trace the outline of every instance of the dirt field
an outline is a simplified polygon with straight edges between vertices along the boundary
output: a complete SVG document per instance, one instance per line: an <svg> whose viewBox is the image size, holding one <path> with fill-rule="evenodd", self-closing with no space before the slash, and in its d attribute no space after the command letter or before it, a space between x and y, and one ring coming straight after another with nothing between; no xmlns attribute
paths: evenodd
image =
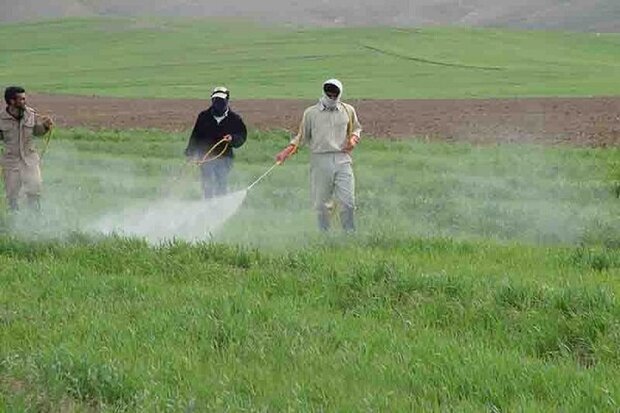
<svg viewBox="0 0 620 413"><path fill-rule="evenodd" d="M366 135L385 138L397 138L420 137L433 140L466 141L477 143L529 142L547 144L563 143L592 146L620 146L620 97L565 99L561 98L476 100L371 100L351 101L356 107ZM28 103L41 112L54 113L57 123L62 126L84 126L92 128L157 128L172 131L190 130L199 111L205 108L208 102L199 100L154 100L44 95L30 94ZM259 129L282 129L295 130L303 110L312 101L272 100L267 101L241 100L232 102L233 109L242 114L248 124Z"/></svg>

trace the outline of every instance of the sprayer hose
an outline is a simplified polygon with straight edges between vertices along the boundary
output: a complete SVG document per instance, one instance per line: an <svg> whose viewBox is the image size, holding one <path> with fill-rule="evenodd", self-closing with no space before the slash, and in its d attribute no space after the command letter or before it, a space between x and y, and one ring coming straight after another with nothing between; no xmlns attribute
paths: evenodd
<svg viewBox="0 0 620 413"><path fill-rule="evenodd" d="M39 156L40 160L42 160L48 149L55 130L54 128L50 128L46 135L44 146Z"/></svg>
<svg viewBox="0 0 620 413"><path fill-rule="evenodd" d="M199 166L208 162L214 161L224 155L227 150L229 146L229 142L224 139L219 140L200 160L194 160L189 162ZM215 149L222 144L224 143L223 149L214 157L209 157Z"/></svg>

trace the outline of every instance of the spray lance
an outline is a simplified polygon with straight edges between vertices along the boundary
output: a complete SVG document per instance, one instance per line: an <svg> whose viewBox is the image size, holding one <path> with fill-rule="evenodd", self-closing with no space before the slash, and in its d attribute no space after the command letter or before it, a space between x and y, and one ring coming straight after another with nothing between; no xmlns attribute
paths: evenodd
<svg viewBox="0 0 620 413"><path fill-rule="evenodd" d="M278 166L279 166L288 158L294 154L297 150L298 146L295 144L290 144L276 156L276 162L263 174L250 185L247 187L246 191L248 191L258 183L269 174Z"/></svg>
<svg viewBox="0 0 620 413"><path fill-rule="evenodd" d="M260 176L245 189L246 192L250 190L261 181L268 175L278 166L282 165L284 161L294 154L295 154L298 148L298 145L294 143L291 143L283 150L276 155L276 162L265 172Z"/></svg>
<svg viewBox="0 0 620 413"><path fill-rule="evenodd" d="M249 191L250 190L263 179L272 172L275 168L281 164L282 163L276 162L265 172L252 183L247 187L245 191Z"/></svg>

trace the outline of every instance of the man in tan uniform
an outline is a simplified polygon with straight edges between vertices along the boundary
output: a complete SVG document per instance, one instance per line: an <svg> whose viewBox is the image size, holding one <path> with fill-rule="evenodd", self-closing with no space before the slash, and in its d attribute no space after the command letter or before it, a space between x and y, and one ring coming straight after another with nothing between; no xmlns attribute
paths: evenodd
<svg viewBox="0 0 620 413"><path fill-rule="evenodd" d="M53 126L52 120L47 117L41 117L31 108L26 105L26 96L24 88L12 86L5 89L5 101L7 105L6 110L0 112L0 141L3 141L4 147L3 155L0 161L8 206L13 211L18 210L18 199L20 191L23 187L30 206L36 209L40 207L39 203L42 185L42 179L39 165L40 159L35 147L33 136L41 136L48 132Z"/></svg>
<svg viewBox="0 0 620 413"><path fill-rule="evenodd" d="M305 110L299 132L289 145L276 156L276 161L281 163L297 151L298 147L307 144L311 151L311 188L314 205L317 211L319 228L324 231L330 228L330 208L332 204L332 197L336 199L341 207L340 216L342 226L345 231L350 232L355 230L354 218L355 200L355 181L352 166L352 159L351 152L360 140L361 127L355 109L350 105L340 101L343 91L342 83L336 79L330 79L323 84L323 95L317 104Z"/></svg>

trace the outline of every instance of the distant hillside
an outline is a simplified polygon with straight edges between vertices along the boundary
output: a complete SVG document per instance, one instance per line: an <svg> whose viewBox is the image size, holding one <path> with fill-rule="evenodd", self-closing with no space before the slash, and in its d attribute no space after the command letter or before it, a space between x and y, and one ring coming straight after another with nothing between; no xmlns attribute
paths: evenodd
<svg viewBox="0 0 620 413"><path fill-rule="evenodd" d="M341 0L337 1L319 0L313 2L298 0L230 0L216 2L212 0L160 0L156 2L140 0L0 0L0 21L18 21L65 17L101 15L139 16L146 15L196 17L241 17L265 22L301 25L332 26L385 25L394 26L447 25L496 26L547 29L561 29L583 31L620 31L620 0L382 0Z"/></svg>
<svg viewBox="0 0 620 413"><path fill-rule="evenodd" d="M234 89L235 98L315 99L316 85L335 74L346 82L347 98L379 98L384 99L620 95L620 34L600 34L441 27L414 29L375 28L295 29L230 23L225 21L177 21L156 19L104 18L77 19L69 18L53 23L0 25L0 38L17 40L5 45L0 53L0 85L21 83L38 92L125 97L206 97L215 84L225 84Z"/></svg>

